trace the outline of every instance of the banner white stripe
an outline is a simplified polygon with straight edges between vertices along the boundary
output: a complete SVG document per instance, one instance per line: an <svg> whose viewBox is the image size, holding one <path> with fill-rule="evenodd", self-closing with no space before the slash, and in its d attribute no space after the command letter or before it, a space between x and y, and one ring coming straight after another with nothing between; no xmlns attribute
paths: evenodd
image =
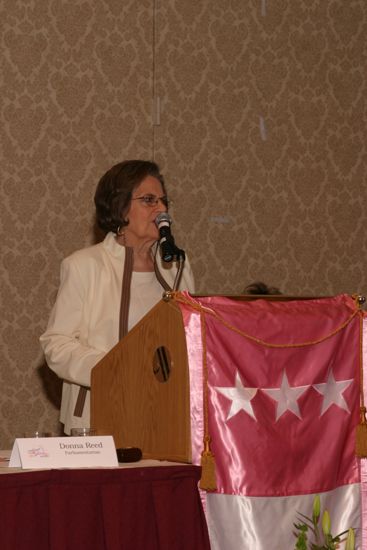
<svg viewBox="0 0 367 550"><path fill-rule="evenodd" d="M220 494L207 494L207 519L212 550L278 550L292 550L295 546L296 538L293 533L294 529L293 524L297 522L297 512L301 512L307 516L312 516L312 510L314 495L302 495L286 497L244 497ZM350 527L355 528L356 542L355 550L362 550L361 540L360 515L360 484L353 484L344 486L329 492L320 493L321 505L321 511L328 510L331 518L331 529L334 536Z"/></svg>

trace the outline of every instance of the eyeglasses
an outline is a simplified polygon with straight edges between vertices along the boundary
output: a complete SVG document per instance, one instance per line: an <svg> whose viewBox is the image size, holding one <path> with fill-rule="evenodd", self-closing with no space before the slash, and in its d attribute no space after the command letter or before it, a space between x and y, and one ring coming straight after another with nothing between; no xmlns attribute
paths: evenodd
<svg viewBox="0 0 367 550"><path fill-rule="evenodd" d="M145 205L149 207L154 207L158 204L159 200L166 208L172 203L168 198L168 197L164 195L165 196L157 197L156 195L150 194L146 194L146 195L139 197L132 198L131 200L138 200L142 202Z"/></svg>

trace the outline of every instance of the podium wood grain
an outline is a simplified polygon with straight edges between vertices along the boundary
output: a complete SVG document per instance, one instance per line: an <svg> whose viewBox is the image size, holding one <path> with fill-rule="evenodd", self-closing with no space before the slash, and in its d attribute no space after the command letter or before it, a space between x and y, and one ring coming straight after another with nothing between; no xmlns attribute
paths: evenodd
<svg viewBox="0 0 367 550"><path fill-rule="evenodd" d="M91 425L96 428L99 434L113 434L116 447L138 447L142 449L143 458L191 462L190 412L189 401L189 377L186 342L181 311L175 303L161 300L92 370L91 395ZM170 376L166 382L159 382L153 371L154 356L156 349L163 346L168 350L171 358Z"/></svg>

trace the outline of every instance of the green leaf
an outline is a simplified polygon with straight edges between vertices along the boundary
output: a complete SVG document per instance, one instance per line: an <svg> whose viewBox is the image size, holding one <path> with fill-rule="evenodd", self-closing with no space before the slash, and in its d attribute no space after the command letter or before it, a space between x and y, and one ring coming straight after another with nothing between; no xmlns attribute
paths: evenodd
<svg viewBox="0 0 367 550"><path fill-rule="evenodd" d="M301 531L302 531L306 532L309 528L306 524L293 524L295 528Z"/></svg>
<svg viewBox="0 0 367 550"><path fill-rule="evenodd" d="M307 550L307 535L303 532L301 533L300 533L297 539L295 547L295 550Z"/></svg>

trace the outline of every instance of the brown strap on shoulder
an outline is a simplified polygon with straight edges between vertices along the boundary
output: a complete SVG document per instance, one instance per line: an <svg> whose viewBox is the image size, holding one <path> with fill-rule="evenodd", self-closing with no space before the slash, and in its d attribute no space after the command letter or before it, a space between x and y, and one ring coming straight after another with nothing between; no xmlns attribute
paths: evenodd
<svg viewBox="0 0 367 550"><path fill-rule="evenodd" d="M133 249L125 246L125 257L123 277L122 282L121 301L120 310L119 333L119 339L121 339L127 334L128 330L128 321L130 298L130 292L131 282L133 267Z"/></svg>

